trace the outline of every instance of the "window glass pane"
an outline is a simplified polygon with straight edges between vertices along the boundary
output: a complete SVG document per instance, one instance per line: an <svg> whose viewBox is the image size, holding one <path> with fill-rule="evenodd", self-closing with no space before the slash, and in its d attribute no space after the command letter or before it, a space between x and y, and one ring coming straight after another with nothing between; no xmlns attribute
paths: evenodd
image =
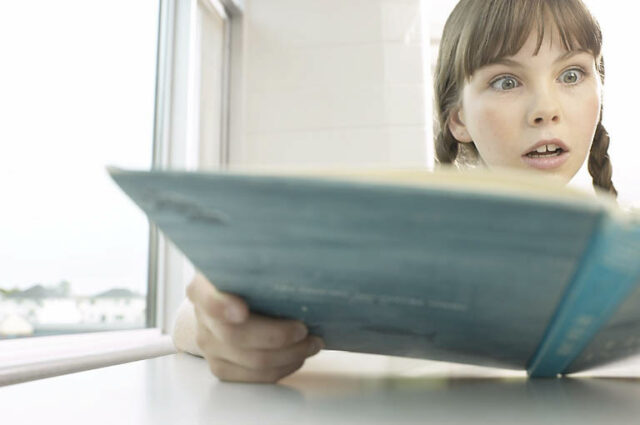
<svg viewBox="0 0 640 425"><path fill-rule="evenodd" d="M222 101L224 49L224 21L212 7L208 5L208 0L200 0L198 4L198 15L200 66L199 92L200 102L199 106L200 110L199 116L200 168L205 169L217 169L222 160L221 155L222 117L223 102Z"/></svg>
<svg viewBox="0 0 640 425"><path fill-rule="evenodd" d="M158 1L34 0L27 2L0 2L0 50L3 62L0 81L0 194L0 338L22 335L36 335L145 327L149 227L145 217L112 183L105 170L106 165L149 169L152 158L152 149L158 9Z"/></svg>

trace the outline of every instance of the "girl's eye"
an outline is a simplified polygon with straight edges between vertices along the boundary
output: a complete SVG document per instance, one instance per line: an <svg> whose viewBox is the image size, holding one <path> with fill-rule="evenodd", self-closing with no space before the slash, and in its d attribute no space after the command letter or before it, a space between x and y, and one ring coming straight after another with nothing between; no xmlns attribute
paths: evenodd
<svg viewBox="0 0 640 425"><path fill-rule="evenodd" d="M499 91L506 91L511 90L518 86L518 83L516 79L510 76L505 76L499 78L495 80L491 83L491 87Z"/></svg>
<svg viewBox="0 0 640 425"><path fill-rule="evenodd" d="M580 69L574 68L566 71L561 74L560 79L561 82L570 85L576 84L581 81L584 76L584 72Z"/></svg>

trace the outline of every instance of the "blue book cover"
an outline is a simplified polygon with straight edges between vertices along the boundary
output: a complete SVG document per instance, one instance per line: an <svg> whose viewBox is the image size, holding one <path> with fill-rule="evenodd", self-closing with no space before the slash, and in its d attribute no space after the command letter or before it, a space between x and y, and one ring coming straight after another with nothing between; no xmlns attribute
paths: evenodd
<svg viewBox="0 0 640 425"><path fill-rule="evenodd" d="M521 187L509 178L494 179L497 187L477 185L477 176L454 187L438 173L417 173L414 182L399 182L362 178L334 178L222 172L129 171L109 169L115 181L181 251L218 289L244 297L253 311L276 317L301 319L313 333L324 338L327 349L386 354L518 369L528 368L571 285L608 208L594 199L574 196L563 190L556 193L527 180ZM511 185L519 190L501 190Z"/></svg>
<svg viewBox="0 0 640 425"><path fill-rule="evenodd" d="M529 375L539 377L551 377L559 373L572 373L635 354L640 351L640 222L613 215L603 215L599 228L588 248L574 278L539 349L528 368Z"/></svg>

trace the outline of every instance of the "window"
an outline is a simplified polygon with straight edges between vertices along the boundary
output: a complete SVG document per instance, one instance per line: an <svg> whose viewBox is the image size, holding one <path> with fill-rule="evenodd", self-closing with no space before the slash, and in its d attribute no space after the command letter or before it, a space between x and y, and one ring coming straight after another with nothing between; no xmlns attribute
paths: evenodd
<svg viewBox="0 0 640 425"><path fill-rule="evenodd" d="M152 159L157 36L158 28L158 1L131 2L124 0L107 2L67 0L4 3L0 4L0 47L5 63L0 89L3 94L0 104L2 152L0 156L0 174L3 202L0 224L0 255L2 266L0 274L0 338L139 328L146 326L146 308L149 232L145 217L110 180L104 166L111 164L134 168L150 168Z"/></svg>
<svg viewBox="0 0 640 425"><path fill-rule="evenodd" d="M188 262L168 243L106 175L106 164L136 169L163 168L214 168L223 165L227 157L230 35L230 13L235 15L236 46L240 39L242 1L230 0L111 2L64 0L53 3L40 0L35 3L0 5L0 48L13 63L0 80L3 152L0 156L0 179L4 198L0 227L0 258L3 266L0 285L0 330L5 330L0 361L0 385L170 353L173 349L168 333L192 271ZM15 338L28 335L43 336L35 339ZM115 332L84 333L98 330L110 330ZM126 330L144 327L155 329Z"/></svg>
<svg viewBox="0 0 640 425"><path fill-rule="evenodd" d="M236 21L236 34L239 35L239 24L241 17L241 4L232 1L204 0L186 2L166 0L162 4L159 49L155 139L156 139L154 167L162 169L210 169L224 167L228 158L229 122L229 72L231 52L231 13ZM156 241L157 250L151 253L153 263L157 264L157 276L153 278L157 283L157 296L150 298L156 301L151 317L154 325L168 332L175 319L177 308L185 296L185 286L193 275L193 267L183 255L152 226L152 239Z"/></svg>
<svg viewBox="0 0 640 425"><path fill-rule="evenodd" d="M207 0L199 0L197 9L198 18L195 42L198 62L195 67L199 74L196 78L196 87L198 112L196 115L199 119L197 139L199 148L199 168L208 169L217 168L228 162L228 92L228 81L227 76L229 35L226 13L221 4Z"/></svg>

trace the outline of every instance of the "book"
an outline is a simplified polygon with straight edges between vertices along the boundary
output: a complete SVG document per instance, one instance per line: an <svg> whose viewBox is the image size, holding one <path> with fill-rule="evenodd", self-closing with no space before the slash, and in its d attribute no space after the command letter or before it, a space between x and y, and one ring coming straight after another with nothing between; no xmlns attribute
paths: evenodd
<svg viewBox="0 0 640 425"><path fill-rule="evenodd" d="M109 167L110 176L182 252L220 290L241 296L255 313L302 320L311 333L323 337L327 349L401 356L524 370L532 377L552 377L584 370L640 352L640 213L621 210L614 200L563 186L551 179L508 171L396 170L230 170L211 172L125 170Z"/></svg>

